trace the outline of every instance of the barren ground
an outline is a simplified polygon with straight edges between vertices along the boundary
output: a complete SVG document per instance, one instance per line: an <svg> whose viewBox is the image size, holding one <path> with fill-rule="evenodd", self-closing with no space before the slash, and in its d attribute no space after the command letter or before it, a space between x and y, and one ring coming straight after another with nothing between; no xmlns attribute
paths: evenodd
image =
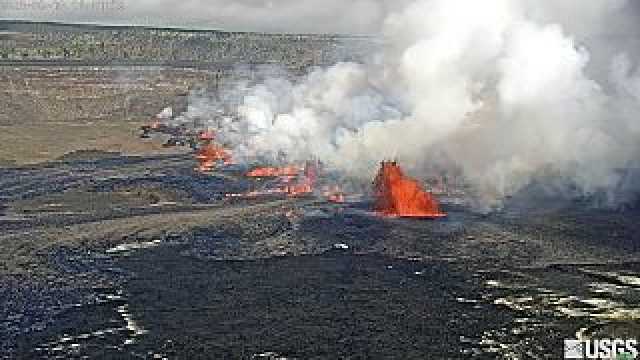
<svg viewBox="0 0 640 360"><path fill-rule="evenodd" d="M50 95L45 90L36 98L57 110L44 114L45 107L17 94L29 87L13 73L3 74L14 82L1 101L8 102L3 108L0 156L6 162L0 173L0 358L80 358L351 359L530 358L553 359L561 357L562 339L580 336L611 337L640 337L640 281L639 242L640 213L593 210L577 203L522 211L507 207L505 211L482 216L462 207L448 207L449 218L439 221L382 218L370 212L367 202L334 205L315 198L286 199L226 200L223 194L245 190L246 180L229 171L205 175L194 173L190 154L157 152L157 144L140 142L134 132L136 123L159 110L184 87L176 86L122 120L116 106L92 102L78 114L68 111L73 103L54 99L61 81L53 81ZM91 122L97 108L105 108L106 117ZM38 71L33 81L49 81ZM143 100L147 90L131 90ZM91 151L68 153L74 150L103 150L116 152ZM85 75L93 83L98 75Z"/></svg>
<svg viewBox="0 0 640 360"><path fill-rule="evenodd" d="M212 72L154 67L81 67L0 67L0 83L4 84L0 92L0 164L24 164L53 160L71 151L86 149L121 152L125 154L153 154L174 152L174 149L163 149L159 143L141 143L135 136L139 126L148 122L150 118L167 106L184 107L189 90L208 83L213 76Z"/></svg>

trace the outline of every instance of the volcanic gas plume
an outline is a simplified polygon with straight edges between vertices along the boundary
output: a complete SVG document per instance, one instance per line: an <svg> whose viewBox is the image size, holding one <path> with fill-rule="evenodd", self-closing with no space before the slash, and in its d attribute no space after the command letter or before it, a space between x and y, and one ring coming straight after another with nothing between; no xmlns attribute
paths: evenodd
<svg viewBox="0 0 640 360"><path fill-rule="evenodd" d="M635 116L640 110L640 75L634 62L639 31L635 15L637 8L631 1L435 0L415 0L401 10L389 14L381 33L384 40L380 54L373 54L369 64L341 63L329 68L318 69L299 79L273 76L254 84L244 83L226 91L223 98L236 105L236 117L223 116L215 121L219 133L231 146L237 159L266 158L276 160L284 156L289 163L317 157L330 167L351 177L368 181L380 159L397 158L415 175L429 175L429 170L462 172L483 204L489 205L519 191L533 180L558 179L586 194L606 192L612 201L619 201L620 169L637 168L640 151L640 126ZM225 106L194 95L187 115L225 113ZM640 189L640 181L635 181L635 190Z"/></svg>

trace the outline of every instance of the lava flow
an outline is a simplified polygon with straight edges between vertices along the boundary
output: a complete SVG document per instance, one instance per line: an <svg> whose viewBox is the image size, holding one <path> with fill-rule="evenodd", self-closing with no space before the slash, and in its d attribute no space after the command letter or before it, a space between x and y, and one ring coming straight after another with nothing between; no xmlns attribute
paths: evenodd
<svg viewBox="0 0 640 360"><path fill-rule="evenodd" d="M218 145L211 143L205 145L197 151L196 158L199 163L197 170L204 172L211 171L216 165L219 161L223 161L227 165L232 163L232 158L228 151Z"/></svg>
<svg viewBox="0 0 640 360"><path fill-rule="evenodd" d="M297 176L300 172L300 168L296 166L286 166L284 167L259 167L254 169L250 171L245 175L248 177L256 178L279 177L293 177Z"/></svg>
<svg viewBox="0 0 640 360"><path fill-rule="evenodd" d="M344 193L340 188L339 186L335 185L333 186L327 187L323 193L324 196L327 200L328 201L332 203L344 203L345 201L345 197Z"/></svg>
<svg viewBox="0 0 640 360"><path fill-rule="evenodd" d="M382 161L380 169L373 182L376 199L375 204L375 211L386 216L430 218L439 218L444 217L447 215L440 211L438 202L430 193L426 192L423 188L416 180L406 177L395 161Z"/></svg>
<svg viewBox="0 0 640 360"><path fill-rule="evenodd" d="M304 167L295 165L290 165L282 167L261 167L253 169L245 174L246 177L258 179L269 178L276 178L269 182L263 189L251 191L243 194L228 194L227 197L233 197L254 198L258 196L275 195L285 195L289 197L298 197L308 195L314 192L318 175L318 170L316 162L308 161Z"/></svg>
<svg viewBox="0 0 640 360"><path fill-rule="evenodd" d="M313 193L317 180L318 174L317 163L311 161L307 161L305 165L302 173L295 182L285 187L287 195L292 197L305 195Z"/></svg>

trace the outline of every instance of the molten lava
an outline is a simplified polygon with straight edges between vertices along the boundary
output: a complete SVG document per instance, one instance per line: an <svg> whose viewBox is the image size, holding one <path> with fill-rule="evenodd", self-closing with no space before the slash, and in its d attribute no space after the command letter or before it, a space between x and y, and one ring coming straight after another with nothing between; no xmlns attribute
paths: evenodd
<svg viewBox="0 0 640 360"><path fill-rule="evenodd" d="M198 135L198 139L201 141L211 141L215 140L215 132L212 130L203 130L205 131L201 131Z"/></svg>
<svg viewBox="0 0 640 360"><path fill-rule="evenodd" d="M196 157L199 163L198 170L202 172L210 171L213 167L214 168L219 161L223 161L225 165L226 164L231 164L232 160L231 156L228 151L220 146L211 143L198 150Z"/></svg>
<svg viewBox="0 0 640 360"><path fill-rule="evenodd" d="M307 195L314 192L315 187L318 176L318 168L315 162L307 161L304 167L294 165L290 165L282 167L259 167L252 170L245 174L247 177L256 178L276 178L270 182L263 189L242 194L230 194L229 197L254 197L262 195L285 195L291 197L295 197Z"/></svg>
<svg viewBox="0 0 640 360"><path fill-rule="evenodd" d="M293 197L302 196L313 192L313 187L311 183L305 180L304 180L299 183L294 184L285 186L283 190L288 196Z"/></svg>
<svg viewBox="0 0 640 360"><path fill-rule="evenodd" d="M295 166L286 166L281 168L271 167L262 167L256 168L247 173L246 176L249 177L261 178L268 177L296 177L300 172L300 168Z"/></svg>
<svg viewBox="0 0 640 360"><path fill-rule="evenodd" d="M303 173L306 180L310 183L312 187L316 184L319 175L318 162L316 161L307 161L305 164L304 171Z"/></svg>
<svg viewBox="0 0 640 360"><path fill-rule="evenodd" d="M345 201L345 197L344 193L339 186L335 185L333 186L327 187L323 193L324 197L326 198L328 202L337 203L344 203Z"/></svg>
<svg viewBox="0 0 640 360"><path fill-rule="evenodd" d="M438 202L430 193L426 192L423 188L417 181L405 176L400 168L395 161L382 161L380 169L374 181L374 189L376 198L375 205L376 212L386 216L412 217L431 218L439 218L447 215L440 211Z"/></svg>
<svg viewBox="0 0 640 360"><path fill-rule="evenodd" d="M289 185L285 187L286 193L290 196L295 197L309 194L313 192L317 181L318 175L317 163L308 160L305 164L303 172L298 177L294 183Z"/></svg>

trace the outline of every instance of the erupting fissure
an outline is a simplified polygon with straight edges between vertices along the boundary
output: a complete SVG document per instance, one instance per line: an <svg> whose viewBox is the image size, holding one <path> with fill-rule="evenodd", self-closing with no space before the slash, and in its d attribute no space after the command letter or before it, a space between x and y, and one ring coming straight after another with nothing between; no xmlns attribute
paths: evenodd
<svg viewBox="0 0 640 360"><path fill-rule="evenodd" d="M341 188L336 185L331 186L327 187L323 193L324 196L327 200L328 201L332 203L344 203L345 201L345 195Z"/></svg>
<svg viewBox="0 0 640 360"><path fill-rule="evenodd" d="M277 167L259 167L254 169L250 171L245 175L248 177L256 178L279 177L293 177L297 176L300 172L300 167L289 165L291 166Z"/></svg>
<svg viewBox="0 0 640 360"><path fill-rule="evenodd" d="M227 165L232 163L231 157L229 153L225 149L220 146L213 144L208 144L199 149L197 153L196 158L199 162L198 171L204 172L211 171L216 165L219 161L223 161Z"/></svg>
<svg viewBox="0 0 640 360"><path fill-rule="evenodd" d="M430 218L439 218L444 217L447 215L440 211L439 204L432 194L426 192L423 188L416 180L406 177L399 166L395 161L383 161L373 183L374 187L375 203L374 207L376 212L386 216Z"/></svg>
<svg viewBox="0 0 640 360"><path fill-rule="evenodd" d="M312 161L307 161L304 166L290 165L282 167L258 167L246 173L245 176L260 180L264 178L273 178L262 190L255 190L242 194L228 194L227 197L248 197L250 198L263 195L283 194L289 197L295 197L304 196L312 194L315 190L318 174L317 162Z"/></svg>
<svg viewBox="0 0 640 360"><path fill-rule="evenodd" d="M203 143L201 147L196 154L196 158L199 163L197 170L201 172L207 172L216 167L217 163L221 161L226 165L232 164L232 158L230 152L221 146L214 143L215 135L212 131L204 131L200 133L199 138Z"/></svg>

